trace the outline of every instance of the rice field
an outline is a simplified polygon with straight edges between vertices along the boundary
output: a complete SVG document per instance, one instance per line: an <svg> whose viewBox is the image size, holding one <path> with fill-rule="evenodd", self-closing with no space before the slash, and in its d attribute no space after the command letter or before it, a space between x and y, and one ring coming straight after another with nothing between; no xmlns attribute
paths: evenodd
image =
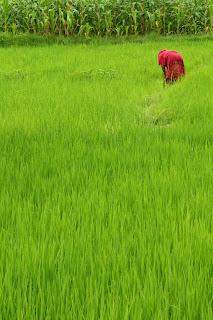
<svg viewBox="0 0 213 320"><path fill-rule="evenodd" d="M153 319L212 319L212 253L213 135L213 62L212 58L213 44L211 39L197 38L147 39L135 42L114 42L103 40L75 44L71 43L33 46L15 45L0 48L0 148L1 152L0 165L0 319ZM186 78L172 86L163 88L162 72L157 63L157 52L164 48L178 50L183 54L187 73Z"/></svg>

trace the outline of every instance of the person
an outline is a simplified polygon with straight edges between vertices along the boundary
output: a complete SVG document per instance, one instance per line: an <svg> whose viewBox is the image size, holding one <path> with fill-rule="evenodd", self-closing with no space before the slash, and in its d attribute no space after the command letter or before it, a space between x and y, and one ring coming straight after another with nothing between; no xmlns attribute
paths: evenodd
<svg viewBox="0 0 213 320"><path fill-rule="evenodd" d="M176 51L170 50L161 50L158 55L158 64L161 65L164 75L165 83L170 84L178 80L185 75L185 68L183 58L181 54Z"/></svg>

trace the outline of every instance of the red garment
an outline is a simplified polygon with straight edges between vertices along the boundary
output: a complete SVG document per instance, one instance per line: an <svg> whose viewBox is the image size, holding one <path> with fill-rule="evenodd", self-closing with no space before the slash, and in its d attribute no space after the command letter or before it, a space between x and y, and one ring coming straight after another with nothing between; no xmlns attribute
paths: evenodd
<svg viewBox="0 0 213 320"><path fill-rule="evenodd" d="M185 75L185 70L184 65L183 58L180 53L179 53L176 51L165 50L161 50L158 55L158 62L164 69L165 67L165 77L167 82L172 81L178 80L180 78Z"/></svg>

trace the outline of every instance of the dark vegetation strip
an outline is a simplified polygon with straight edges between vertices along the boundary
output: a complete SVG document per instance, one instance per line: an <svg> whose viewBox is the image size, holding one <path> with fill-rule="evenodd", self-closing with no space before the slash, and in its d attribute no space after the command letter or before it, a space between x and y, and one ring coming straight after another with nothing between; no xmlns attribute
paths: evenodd
<svg viewBox="0 0 213 320"><path fill-rule="evenodd" d="M38 46L59 44L63 45L82 44L88 44L92 43L101 45L111 44L117 44L129 42L132 43L141 43L149 41L154 42L152 41L166 40L174 42L178 41L189 40L193 42L198 42L213 41L213 34L211 33L196 35L174 35L160 36L155 33L151 33L141 36L123 36L117 37L113 36L109 37L108 36L100 37L92 36L94 37L84 37L75 35L71 37L66 37L62 35L43 35L26 33L22 33L14 35L7 33L0 33L0 47L8 47L13 45L18 46Z"/></svg>

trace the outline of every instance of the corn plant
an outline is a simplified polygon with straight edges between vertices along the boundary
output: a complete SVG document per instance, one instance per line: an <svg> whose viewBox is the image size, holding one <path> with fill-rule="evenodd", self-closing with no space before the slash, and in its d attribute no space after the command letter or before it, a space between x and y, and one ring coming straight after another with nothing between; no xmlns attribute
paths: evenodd
<svg viewBox="0 0 213 320"><path fill-rule="evenodd" d="M75 34L83 35L87 36L94 35L102 36L138 34L142 34L153 31L159 34L166 34L175 33L179 34L186 33L196 33L212 31L213 19L213 0L113 0L0 0L0 31L16 33L21 32L25 32L45 34L59 34L67 36Z"/></svg>

